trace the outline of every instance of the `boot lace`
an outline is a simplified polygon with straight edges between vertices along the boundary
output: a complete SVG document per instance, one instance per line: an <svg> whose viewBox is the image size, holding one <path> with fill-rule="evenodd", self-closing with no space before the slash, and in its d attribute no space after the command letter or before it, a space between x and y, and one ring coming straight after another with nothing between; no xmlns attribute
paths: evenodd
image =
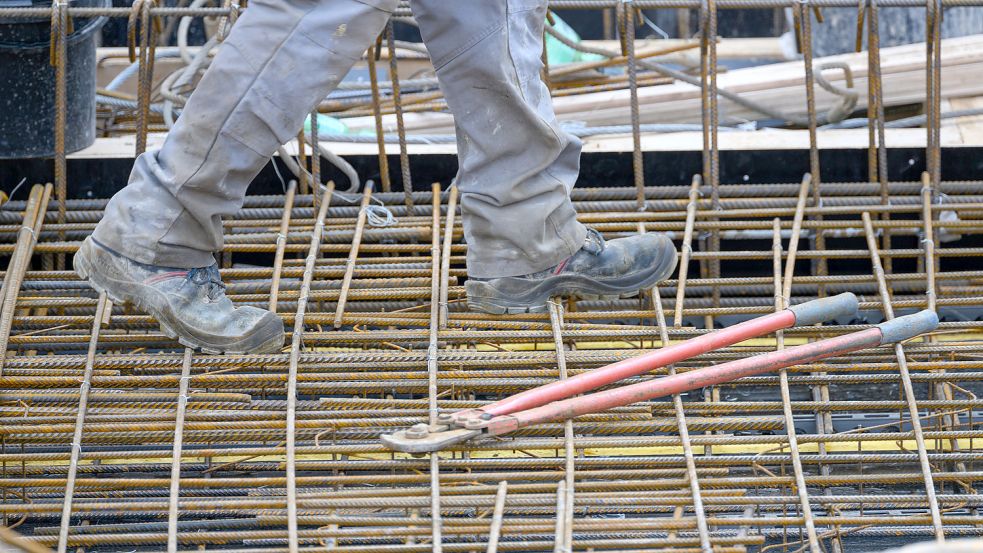
<svg viewBox="0 0 983 553"><path fill-rule="evenodd" d="M188 271L187 280L193 284L199 286L206 286L206 293L209 299L214 301L221 297L224 293L226 286L222 281L217 265L212 266L192 269Z"/></svg>
<svg viewBox="0 0 983 553"><path fill-rule="evenodd" d="M600 233L595 229L591 227L587 227L587 235L582 249L592 254L598 255L605 250L605 242Z"/></svg>

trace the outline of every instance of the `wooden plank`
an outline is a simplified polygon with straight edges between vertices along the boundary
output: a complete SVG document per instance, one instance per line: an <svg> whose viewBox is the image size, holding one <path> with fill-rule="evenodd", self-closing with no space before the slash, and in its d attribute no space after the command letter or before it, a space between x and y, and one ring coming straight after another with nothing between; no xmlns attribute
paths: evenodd
<svg viewBox="0 0 983 553"><path fill-rule="evenodd" d="M956 119L943 119L941 124L943 129L954 128L959 132L962 142L976 144L983 143L983 115L975 116L963 117ZM952 98L948 100L951 110L983 109L983 97L978 97ZM946 108L943 105L943 113Z"/></svg>
<svg viewBox="0 0 983 553"><path fill-rule="evenodd" d="M128 55L128 49L124 47L102 47L97 49L96 76L96 88L104 88L121 72L131 65ZM183 67L183 62L178 58L167 58L163 57L155 60L154 67L154 76L153 83L155 87L171 73ZM134 73L117 91L135 96L137 92L137 73ZM158 55L164 51L169 50L168 48L157 48ZM191 52L197 52L198 48L191 48ZM178 48L172 48L175 52Z"/></svg>
<svg viewBox="0 0 983 553"><path fill-rule="evenodd" d="M719 146L721 151L745 151L806 150L809 146L808 131L768 129L759 131L719 133ZM702 150L702 132L682 132L678 133L642 134L642 151L678 152ZM68 156L71 159L104 159L133 158L134 142L132 137L98 138L92 146ZM821 150L840 149L867 149L867 129L841 129L821 131L818 135L818 145ZM584 141L584 153L632 152L631 135L587 137ZM942 128L941 137L943 147L983 147L983 119L977 131L964 135L956 125L947 125ZM925 129L886 129L886 141L889 148L923 148L927 145ZM377 146L373 143L321 143L340 156L376 156ZM411 155L455 155L457 147L453 144L410 144L407 149ZM153 132L148 138L148 149L159 148L165 135ZM297 155L296 142L291 142L284 147L288 154ZM386 151L391 155L399 155L398 144L389 144Z"/></svg>
<svg viewBox="0 0 983 553"><path fill-rule="evenodd" d="M807 150L809 146L808 130L789 130L769 129L752 132L728 132L719 134L719 147L721 151L768 151ZM643 136L641 148L645 151L702 151L702 132L684 132L682 133L650 134ZM866 149L868 145L868 135L866 128L829 130L821 132L817 135L818 146L821 150ZM924 129L886 129L885 140L889 148L926 148L926 133ZM632 150L632 139L628 137L593 138L585 142L584 152L624 152ZM942 129L942 146L947 147L966 146L956 129Z"/></svg>
<svg viewBox="0 0 983 553"><path fill-rule="evenodd" d="M724 38L719 40L717 46L717 58L724 60L730 59L741 60L747 59L786 60L790 59L787 51L783 48L779 37L756 37L754 38ZM692 42L694 39L677 39L640 39L635 42L637 50L660 48L664 49ZM580 42L585 46L604 49L619 52L621 43L617 40L584 40Z"/></svg>
<svg viewBox="0 0 983 553"><path fill-rule="evenodd" d="M135 147L135 137L131 135L123 136L97 138L91 146L67 156L70 159L108 159L133 158ZM321 144L326 146L335 153L342 156L363 155L376 155L378 150L375 142L369 143L336 142L328 143L322 141ZM448 154L452 155L456 153L456 146L452 144L409 144L408 151L413 155ZM166 133L148 133L147 150L159 149L163 143ZM285 145L285 150L291 155L297 155L296 141L291 141ZM399 144L386 144L387 154L394 155L399 155Z"/></svg>

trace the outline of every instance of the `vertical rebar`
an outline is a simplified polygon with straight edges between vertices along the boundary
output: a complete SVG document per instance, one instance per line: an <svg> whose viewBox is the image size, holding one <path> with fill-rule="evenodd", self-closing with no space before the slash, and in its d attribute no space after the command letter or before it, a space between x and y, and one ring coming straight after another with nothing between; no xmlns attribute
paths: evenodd
<svg viewBox="0 0 983 553"><path fill-rule="evenodd" d="M84 427L94 366L95 355L98 343L100 331L108 301L105 293L100 293L94 316L89 341L84 372L79 390L79 400L70 452L70 458L63 501L57 549L58 553L65 553L67 549L73 499Z"/></svg>
<svg viewBox="0 0 983 553"><path fill-rule="evenodd" d="M440 281L440 217L441 187L439 183L432 183L431 256L431 282L429 332L429 342L427 356L428 394L428 418L430 424L436 424L438 415L438 394L439 310L440 289L442 285ZM442 553L442 524L440 500L439 453L429 454L431 486L430 493L431 497L432 549L433 553Z"/></svg>
<svg viewBox="0 0 983 553"><path fill-rule="evenodd" d="M386 31L387 43L390 59L390 78L392 89L392 96L397 124L397 130L400 152L400 162L402 182L404 193L404 201L409 214L413 213L412 181L403 118L403 110L399 80L398 67L393 17L387 23Z"/></svg>
<svg viewBox="0 0 983 553"><path fill-rule="evenodd" d="M372 98L372 108L375 121L380 177L383 192L390 192L391 184L381 109L381 99L376 66L377 58L381 47L382 35L380 34L374 45L367 50L367 60Z"/></svg>
<svg viewBox="0 0 983 553"><path fill-rule="evenodd" d="M318 112L316 108L310 115L310 133L311 155L311 181L312 203L314 210L318 209L322 194L321 173L321 155L319 141L319 127Z"/></svg>
<svg viewBox="0 0 983 553"><path fill-rule="evenodd" d="M329 182L322 198L316 217L298 297L290 350L286 398L286 495L288 526L288 546L290 553L297 553L299 546L296 481L296 431L297 385L300 351L302 347L305 319L311 284L323 234L324 221L334 188L333 183Z"/></svg>
<svg viewBox="0 0 983 553"><path fill-rule="evenodd" d="M556 506L555 510L556 518L554 533L554 553L563 553L564 541L568 519L566 511L568 506L566 489L567 481L564 479L558 481L556 489Z"/></svg>
<svg viewBox="0 0 983 553"><path fill-rule="evenodd" d="M806 200L813 175L807 173L802 179L793 219L793 225L789 243L783 282L778 283L781 287L782 309L787 308L790 304L792 287L794 279L794 269L797 257ZM817 433L824 434L833 427L829 411L816 411L815 420ZM810 389L814 399L820 402L829 402L830 398L828 387L824 383ZM827 477L830 473L829 464L820 463L820 473ZM826 455L828 450L824 441L817 444L820 455ZM839 541L833 541L832 546L834 553L838 553L841 549ZM811 543L815 531L814 524L811 532L807 531ZM823 490L828 495L832 493L828 487ZM825 372L815 373L821 377L825 376ZM811 17L807 11L805 17Z"/></svg>
<svg viewBox="0 0 983 553"><path fill-rule="evenodd" d="M451 250L453 244L453 240L458 193L458 189L456 185L452 185L449 189L443 243L443 249L441 257L441 270L440 279L441 283L440 294L440 315L439 326L441 329L446 328L449 316L449 307L448 302L449 286L448 282L450 266Z"/></svg>
<svg viewBox="0 0 983 553"><path fill-rule="evenodd" d="M936 187L941 183L941 148L940 131L941 109L941 23L943 11L941 0L926 0L926 129L927 133L926 168L932 189Z"/></svg>
<svg viewBox="0 0 983 553"><path fill-rule="evenodd" d="M927 171L922 173L922 187L921 191L922 207L922 243L925 253L924 267L926 275L926 289L927 309L935 311L937 307L937 291L936 276L938 259L935 253L935 244L936 240L933 227L934 219L934 212L932 208L932 203L935 193L931 173Z"/></svg>
<svg viewBox="0 0 983 553"><path fill-rule="evenodd" d="M717 29L717 14L715 0L701 0L701 85L703 116L703 140L704 144L703 155L703 180L711 186L711 210L717 211L721 210L719 191L720 180L719 171L718 127L719 123L717 85L717 55L716 51ZM709 275L713 280L720 277L721 266L719 258L711 258L708 264ZM720 251L720 231L715 227L710 232L709 248L713 251ZM720 287L714 284L711 288L711 297L713 306L718 307L720 303ZM709 317L708 329L712 329L712 317ZM717 218L710 218L709 221L717 221Z"/></svg>
<svg viewBox="0 0 983 553"><path fill-rule="evenodd" d="M934 231L934 211L931 206L935 196L932 178L929 170L921 174L922 182L921 196L922 200L922 222L923 226L921 243L925 252L923 265L926 276L926 308L933 311L937 311L937 291L936 274L938 270L938 258L936 254L936 239ZM933 387L937 399L947 400L953 398L952 385L947 382L936 382ZM942 414L941 421L947 430L955 430L960 423L958 415L948 414ZM950 439L949 446L952 451L957 451L961 449L958 439ZM935 337L930 335L924 339L929 343L936 343ZM965 471L965 464L960 462L956 464L958 470ZM946 374L945 368L932 372L938 374ZM970 485L964 488L971 489Z"/></svg>
<svg viewBox="0 0 983 553"><path fill-rule="evenodd" d="M564 507L562 513L563 521L557 521L558 528L562 528L563 532L557 534L554 549L555 553L567 553L572 551L572 538L574 511L575 463L573 426L572 419L567 419L564 423L564 489L563 497ZM548 301L551 331L553 336L559 379L564 381L568 376L565 352L565 347L562 335L562 304L560 298L554 298ZM559 510L556 517L562 517Z"/></svg>
<svg viewBox="0 0 983 553"><path fill-rule="evenodd" d="M367 211L372 198L372 181L367 181L364 187L362 199L357 217L356 224L341 286L333 323L335 329L341 328L346 303L354 272L364 231L367 215Z"/></svg>
<svg viewBox="0 0 983 553"><path fill-rule="evenodd" d="M905 398L908 408L909 419L915 439L935 536L938 542L944 542L944 532L932 474L931 465L929 461L916 398L908 368L904 346L900 343L895 343L894 348ZM877 282L885 319L890 320L894 318L891 296L887 286L887 282L869 212L861 213L874 275Z"/></svg>
<svg viewBox="0 0 983 553"><path fill-rule="evenodd" d="M693 252L692 244L697 206L702 180L700 174L695 174L692 179L688 197L683 238L680 254L681 258L679 264L673 326L678 327L682 326L683 305L685 300L685 290L690 260Z"/></svg>
<svg viewBox="0 0 983 553"><path fill-rule="evenodd" d="M504 515L504 511L507 495L507 481L502 480L499 484L497 490L492 522L490 526L488 543L486 553L497 553L498 547Z"/></svg>
<svg viewBox="0 0 983 553"><path fill-rule="evenodd" d="M810 503L799 450L792 408L787 369L782 368L779 373L780 389L782 403L783 415L796 485L795 486L805 526L809 548L812 553L821 553ZM782 282L782 260L781 221L776 217L773 221L773 270L775 311L780 311L788 308L788 291L791 287L790 281ZM788 268L794 261L792 254L792 244L798 241L798 235L793 231L789 249L789 259L785 272L788 278L789 273ZM776 348L780 350L784 349L784 332L779 329L776 333ZM808 179L803 178L803 190L808 191ZM805 192L800 192L800 201L804 202ZM802 218L796 218L800 223Z"/></svg>
<svg viewBox="0 0 983 553"><path fill-rule="evenodd" d="M299 188L300 194L305 195L310 193L310 186L307 169L308 168L306 150L306 139L303 127L297 135L298 163L300 170L297 176L299 180ZM313 141L314 129L312 126L312 139ZM316 108L313 113L316 113Z"/></svg>
<svg viewBox="0 0 983 553"><path fill-rule="evenodd" d="M12 256L8 264L5 277L0 288L0 297L2 301L0 308L0 376L3 375L10 335L20 289L40 233L49 203L53 188L50 183L44 186L35 185L32 189L26 205L22 224L18 231L17 239Z"/></svg>
<svg viewBox="0 0 983 553"><path fill-rule="evenodd" d="M179 384L178 400L175 423L170 480L168 522L168 536L167 547L168 553L176 553L178 545L178 510L180 487L182 448L184 433L184 425L188 399L190 376L193 352L192 348L185 348Z"/></svg>
<svg viewBox="0 0 983 553"><path fill-rule="evenodd" d="M868 95L868 112L869 142L868 159L871 182L878 182L880 186L880 195L881 205L888 205L889 201L887 156L887 147L885 139L885 115L883 101L881 66L879 42L879 15L877 0L866 0L867 4ZM884 227L882 237L882 248L891 249L890 227ZM892 258L888 257L884 261L885 268L889 273L892 269ZM884 213L879 217L885 221L890 219L889 213Z"/></svg>
<svg viewBox="0 0 983 553"><path fill-rule="evenodd" d="M140 10L140 45L138 58L139 62L136 134L136 156L143 154L146 150L149 127L151 95L155 53L155 21L150 10L156 5L155 0L139 0L138 4L133 7Z"/></svg>
<svg viewBox="0 0 983 553"><path fill-rule="evenodd" d="M55 69L55 144L54 161L55 195L58 202L58 224L66 223L67 187L67 162L66 139L67 113L67 41L69 21L68 10L69 2L54 0L52 10L51 51ZM65 255L58 255L56 262L57 269L62 270L65 266ZM61 241L65 236L63 232L58 235Z"/></svg>
<svg viewBox="0 0 983 553"><path fill-rule="evenodd" d="M277 312L280 283L284 256L291 217L297 186L297 181L291 180L288 185L284 204L284 208L278 233L276 243L276 250L274 256L274 260L268 309L273 313ZM302 164L300 173L304 175L303 166Z"/></svg>
<svg viewBox="0 0 983 553"><path fill-rule="evenodd" d="M787 306L791 296L791 290L795 267L795 259L796 259L804 215L804 210L810 188L811 180L811 175L807 173L802 178L796 205L788 251L788 260L785 267L783 286L780 290L781 296L784 301L784 306L778 309L783 309Z"/></svg>
<svg viewBox="0 0 983 553"><path fill-rule="evenodd" d="M636 188L636 208L640 211L645 209L644 168L643 154L641 144L640 118L638 97L637 70L635 51L635 9L632 0L623 0L618 5L618 10L625 51L623 53L627 59L627 67L630 96L630 114L632 130L633 146L632 158L633 164L634 183Z"/></svg>
<svg viewBox="0 0 983 553"><path fill-rule="evenodd" d="M817 123L815 101L815 79L813 65L812 26L812 15L807 8L809 0L804 0L800 6L799 18L801 31L800 45L804 63L807 113L809 130L810 148L809 156L813 206L818 208L822 206L822 202L820 190L822 180L817 133ZM828 271L827 261L823 256L811 262L817 275L826 275ZM825 250L825 237L822 232L816 232L812 239L815 249ZM825 284L819 284L817 295L821 298L825 296ZM821 212L809 218L820 224L823 218ZM821 24L819 8L815 7L814 13Z"/></svg>
<svg viewBox="0 0 983 553"><path fill-rule="evenodd" d="M693 450L681 396L675 393L672 398L677 427L683 449L687 478L690 489L700 542L701 553L713 553L713 549L710 541L709 528L704 507ZM661 344L663 348L669 346L669 339L665 315L660 294L657 286L652 288L652 303L657 315ZM666 368L670 376L676 374L675 364L671 364Z"/></svg>
<svg viewBox="0 0 983 553"><path fill-rule="evenodd" d="M794 17L797 21L797 27L799 31L801 52L804 64L806 102L810 148L809 153L809 172L814 183L814 190L818 190L820 180L820 168L819 153L817 141L817 120L815 98L815 81L813 67L812 38L812 13L808 6L810 0L801 0L793 10Z"/></svg>

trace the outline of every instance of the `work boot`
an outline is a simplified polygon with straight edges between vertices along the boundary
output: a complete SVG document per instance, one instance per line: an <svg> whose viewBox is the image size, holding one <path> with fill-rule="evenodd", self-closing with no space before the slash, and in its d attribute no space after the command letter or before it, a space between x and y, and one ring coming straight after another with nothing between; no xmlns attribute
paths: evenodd
<svg viewBox="0 0 983 553"><path fill-rule="evenodd" d="M558 265L536 273L518 276L486 279L469 279L466 283L468 305L473 310L495 314L545 312L548 299L553 296L574 296L584 299L631 297L665 279L671 275L677 264L675 247L670 239L662 234L651 233L616 239L606 242L596 230L589 228L583 247Z"/></svg>
<svg viewBox="0 0 983 553"><path fill-rule="evenodd" d="M131 303L157 320L163 333L184 345L208 353L270 353L280 351L284 338L283 321L273 313L250 306L236 308L226 296L217 265L189 270L148 265L131 260L105 247L89 236L74 256L74 267L77 274L88 281L96 291L105 293L116 304Z"/></svg>

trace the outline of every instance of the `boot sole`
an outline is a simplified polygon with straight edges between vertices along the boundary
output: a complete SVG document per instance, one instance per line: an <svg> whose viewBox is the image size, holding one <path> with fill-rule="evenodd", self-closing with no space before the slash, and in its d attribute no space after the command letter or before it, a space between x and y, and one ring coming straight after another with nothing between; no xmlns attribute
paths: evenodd
<svg viewBox="0 0 983 553"><path fill-rule="evenodd" d="M87 240L74 256L73 261L75 272L81 278L88 281L89 285L96 291L105 294L115 304L121 305L130 304L156 319L162 333L186 347L208 354L248 354L277 353L281 351L283 343L283 334L282 321L275 315L269 318L249 336L237 341L226 343L211 342L195 337L182 322L142 301L140 296L128 288L138 288L153 294L160 295L158 291L142 284L115 279L100 273L92 268L92 264L86 255L85 250L91 247Z"/></svg>
<svg viewBox="0 0 983 553"><path fill-rule="evenodd" d="M675 269L678 262L674 244L665 238L662 254L657 257L663 261L648 271L642 271L615 279L601 280L575 274L562 274L549 277L531 286L523 279L506 277L493 281L478 281L470 280L465 283L468 305L471 310L500 315L507 314L540 313L547 311L547 302L554 296L574 297L587 300L629 298L637 296L640 291L651 287L669 277Z"/></svg>

